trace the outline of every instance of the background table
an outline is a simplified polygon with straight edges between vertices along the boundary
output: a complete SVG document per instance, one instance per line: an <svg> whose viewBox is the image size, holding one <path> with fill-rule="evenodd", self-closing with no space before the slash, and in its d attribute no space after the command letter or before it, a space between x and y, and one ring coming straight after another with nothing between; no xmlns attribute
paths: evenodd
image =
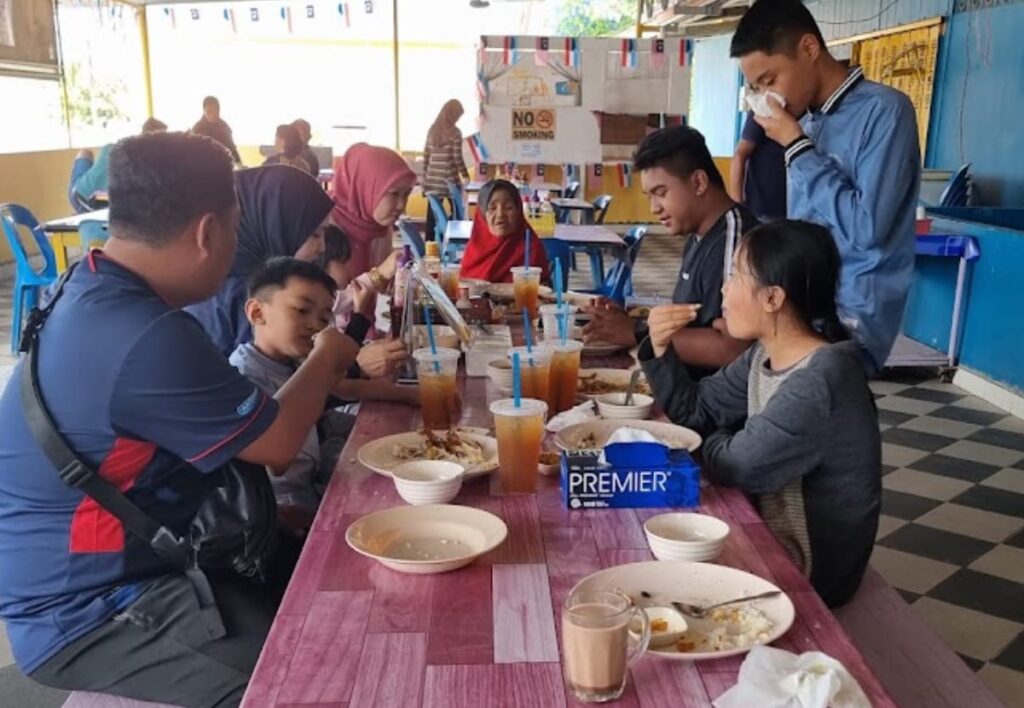
<svg viewBox="0 0 1024 708"><path fill-rule="evenodd" d="M54 252L58 273L66 270L68 266L68 258L67 251L68 247L80 247L82 243L78 232L82 223L88 221L98 222L106 226L109 220L109 209L105 208L95 211L58 219L43 223L42 228L47 234Z"/></svg>
<svg viewBox="0 0 1024 708"><path fill-rule="evenodd" d="M323 501L243 701L252 708L296 704L306 706L561 706L578 704L566 696L560 665L559 612L570 587L588 574L618 564L651 559L641 523L660 510L605 510L569 511L562 506L557 480L542 477L536 496L500 496L496 474L466 483L455 502L491 511L505 520L510 533L504 544L467 567L445 574L422 576L395 573L349 549L344 538L346 527L366 513L403 504L390 481L356 463L357 450L369 440L420 427L419 410L406 406L367 401L362 408ZM742 494L734 490L711 487L703 490L701 510L728 521L732 529L720 562L769 579L788 593L797 609L795 625L775 645L794 652L821 650L841 661L859 681L875 708L895 705L845 633ZM629 685L619 707L707 706L734 682L743 657L696 663L679 663L644 657L632 667ZM491 426L487 403L498 395L486 378L465 379L463 424ZM583 366L627 366L630 357L586 358Z"/></svg>

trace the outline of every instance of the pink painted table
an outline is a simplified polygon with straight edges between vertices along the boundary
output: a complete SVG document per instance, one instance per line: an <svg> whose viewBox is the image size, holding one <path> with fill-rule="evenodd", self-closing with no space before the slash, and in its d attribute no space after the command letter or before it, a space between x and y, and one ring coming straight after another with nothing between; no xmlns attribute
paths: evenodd
<svg viewBox="0 0 1024 708"><path fill-rule="evenodd" d="M559 610L570 588L584 576L612 565L651 559L641 523L659 510L568 511L562 504L557 480L543 477L536 496L501 496L496 475L468 482L455 502L485 509L500 516L510 528L506 543L468 567L445 574L425 576L398 574L350 550L343 536L348 525L366 513L403 504L390 481L355 462L358 449L369 440L420 427L419 410L395 404L365 403L329 487L242 704L253 708L333 706L576 706L564 690L560 662ZM735 490L711 487L703 490L701 510L727 521L733 529L719 562L769 579L788 593L798 610L795 625L775 645L794 652L821 650L841 661L858 680L875 707L896 706L838 622L794 566L744 496ZM618 706L706 706L735 683L742 658L684 664L644 657L633 666L626 693ZM487 402L498 395L486 379L465 379L463 424L491 426ZM625 366L631 360L624 356L584 362L584 366Z"/></svg>

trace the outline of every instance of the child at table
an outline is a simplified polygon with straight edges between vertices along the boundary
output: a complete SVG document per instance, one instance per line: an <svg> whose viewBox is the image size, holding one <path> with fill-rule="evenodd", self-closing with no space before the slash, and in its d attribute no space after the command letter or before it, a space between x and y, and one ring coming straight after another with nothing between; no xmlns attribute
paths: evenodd
<svg viewBox="0 0 1024 708"><path fill-rule="evenodd" d="M782 220L754 228L742 238L729 279L723 287L725 323L732 338L758 340L741 357L712 376L694 383L676 357L670 338L679 323L651 320L649 338L643 342L638 355L658 402L672 421L695 429L705 436L702 450L707 478L752 495L766 524L829 607L843 605L856 591L871 555L879 517L881 494L881 451L876 409L865 376L858 344L850 340L836 313L836 294L840 266L839 253L826 228L806 222Z"/></svg>

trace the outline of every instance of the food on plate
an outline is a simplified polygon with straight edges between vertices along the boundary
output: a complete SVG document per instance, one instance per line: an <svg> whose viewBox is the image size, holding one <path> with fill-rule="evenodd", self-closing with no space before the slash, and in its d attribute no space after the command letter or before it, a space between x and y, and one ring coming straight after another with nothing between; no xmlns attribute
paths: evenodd
<svg viewBox="0 0 1024 708"><path fill-rule="evenodd" d="M576 449L592 449L598 447L595 433L591 432L585 435L577 442Z"/></svg>
<svg viewBox="0 0 1024 708"><path fill-rule="evenodd" d="M555 452L542 452L539 459L541 465L554 465L560 463L560 457L559 453Z"/></svg>
<svg viewBox="0 0 1024 708"><path fill-rule="evenodd" d="M755 645L766 643L774 626L764 613L753 606L746 606L724 608L712 611L708 619L712 627L709 631L705 621L705 630L690 629L674 644L678 652L707 652L749 648Z"/></svg>
<svg viewBox="0 0 1024 708"><path fill-rule="evenodd" d="M667 620L663 619L652 619L650 622L650 631L653 633L663 633L667 631L669 626Z"/></svg>
<svg viewBox="0 0 1024 708"><path fill-rule="evenodd" d="M419 434L423 437L423 443L415 445L394 444L392 448L392 453L398 460L440 460L456 462L468 467L472 467L484 461L483 447L480 443L468 437L461 436L458 431L453 429L449 431L442 437L429 430L421 430Z"/></svg>
<svg viewBox="0 0 1024 708"><path fill-rule="evenodd" d="M609 393L625 392L628 387L628 377L621 381L611 381L596 374L588 374L581 372L579 378L578 393L586 395L599 395ZM646 379L642 378L638 381L636 392L651 396L651 389Z"/></svg>

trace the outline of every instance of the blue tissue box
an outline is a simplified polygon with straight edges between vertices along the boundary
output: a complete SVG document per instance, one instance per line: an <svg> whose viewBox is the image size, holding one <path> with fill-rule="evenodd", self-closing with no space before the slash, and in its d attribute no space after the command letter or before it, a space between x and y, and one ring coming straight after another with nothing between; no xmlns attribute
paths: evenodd
<svg viewBox="0 0 1024 708"><path fill-rule="evenodd" d="M604 449L607 465L601 465L599 461L601 450L585 450L562 454L561 471L561 484L564 505L571 509L678 507L687 508L698 507L700 498L700 468L687 451L682 449L671 449L661 444L650 442L613 443Z"/></svg>

